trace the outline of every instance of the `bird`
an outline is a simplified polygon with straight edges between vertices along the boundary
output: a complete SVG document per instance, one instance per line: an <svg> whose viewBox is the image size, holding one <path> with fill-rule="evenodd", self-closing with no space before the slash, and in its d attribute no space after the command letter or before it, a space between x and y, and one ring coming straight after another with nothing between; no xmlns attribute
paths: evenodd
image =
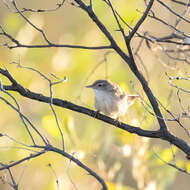
<svg viewBox="0 0 190 190"><path fill-rule="evenodd" d="M130 106L134 103L135 99L140 99L140 96L138 95L126 95L124 91L115 83L109 80L97 80L92 84L85 87L93 89L95 96L94 100L95 110L96 108L97 112L101 112L108 116L113 118L114 119L119 120L119 117L125 115L128 108Z"/></svg>

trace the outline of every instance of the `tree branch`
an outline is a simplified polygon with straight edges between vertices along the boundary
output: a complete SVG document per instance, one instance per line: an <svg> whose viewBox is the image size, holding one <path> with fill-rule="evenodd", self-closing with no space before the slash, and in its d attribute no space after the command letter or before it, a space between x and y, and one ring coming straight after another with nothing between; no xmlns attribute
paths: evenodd
<svg viewBox="0 0 190 190"><path fill-rule="evenodd" d="M99 28L109 40L113 48L128 65L133 73L137 77L141 84L152 106L154 111L157 116L158 122L162 131L162 133L167 133L167 128L165 123L163 119L159 119L162 118L163 118L157 102L156 99L153 94L147 83L147 82L143 76L139 71L136 65L134 60L133 55L131 48L130 42L133 35L130 37L127 43L128 53L129 51L129 56L126 55L123 51L117 44L109 32L99 19L97 17L91 9L87 6L80 0L75 0L82 9L86 12L87 12L90 17L96 24ZM137 30L143 22L148 14L148 13L150 10L154 1L155 0L150 0L149 4L144 14L137 24L136 27L137 28L133 31L137 31Z"/></svg>
<svg viewBox="0 0 190 190"><path fill-rule="evenodd" d="M133 37L134 35L142 24L148 15L149 12L152 7L152 6L154 2L154 0L150 0L150 1L144 13L141 18L137 23L134 28L130 33L128 37L128 41L130 42L130 41Z"/></svg>
<svg viewBox="0 0 190 190"><path fill-rule="evenodd" d="M0 167L0 171L2 170L9 169L27 160L29 160L37 157L41 155L50 151L53 152L57 153L64 156L65 157L72 161L80 167L87 171L87 172L98 180L102 186L102 190L107 190L107 187L103 179L92 170L85 165L77 159L71 155L64 151L50 145L44 146L38 146L36 145L32 147L42 149L44 149L39 152L34 154L30 154L30 155L24 158L9 164L6 164L0 163L1 166L2 164L2 167Z"/></svg>
<svg viewBox="0 0 190 190"><path fill-rule="evenodd" d="M0 33L1 36L5 36L7 38L12 42L14 43L14 45L10 45L7 43L0 46L5 46L9 48L9 49L20 48L46 48L57 47L57 48L59 47L75 49L81 49L96 50L101 49L99 50L104 49L112 49L112 46L111 45L107 46L89 46L77 45L63 44L59 44L51 43L39 45L38 44L34 45L31 45L23 44L17 40L11 35L6 32L0 24L0 29L3 31L1 32Z"/></svg>
<svg viewBox="0 0 190 190"><path fill-rule="evenodd" d="M50 99L52 98L30 91L31 90L25 88L19 84L17 82L11 75L7 70L4 70L0 68L0 73L9 79L12 84L13 85L3 85L3 89L8 90L15 91L19 93L21 95L30 99L36 100L41 102L48 103L52 102L54 105L78 112L89 116L105 122L128 132L136 134L140 136L148 137L153 138L159 138L169 142L175 145L180 149L187 154L187 158L190 154L190 146L183 140L173 135L168 131L166 130L163 134L163 131L161 130L154 131L141 129L142 128L132 126L124 123L118 122L113 119L109 117L96 112L92 110L72 103L65 100L63 100L56 98ZM163 120L162 117L157 120L161 121L164 123L164 118Z"/></svg>

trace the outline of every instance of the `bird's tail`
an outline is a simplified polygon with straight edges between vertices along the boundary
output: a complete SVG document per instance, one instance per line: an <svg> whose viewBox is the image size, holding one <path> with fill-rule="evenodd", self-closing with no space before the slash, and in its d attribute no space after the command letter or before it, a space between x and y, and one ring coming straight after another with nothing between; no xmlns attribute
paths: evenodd
<svg viewBox="0 0 190 190"><path fill-rule="evenodd" d="M142 98L138 95L127 95L127 102L128 106L132 105L136 99L137 99L141 100Z"/></svg>

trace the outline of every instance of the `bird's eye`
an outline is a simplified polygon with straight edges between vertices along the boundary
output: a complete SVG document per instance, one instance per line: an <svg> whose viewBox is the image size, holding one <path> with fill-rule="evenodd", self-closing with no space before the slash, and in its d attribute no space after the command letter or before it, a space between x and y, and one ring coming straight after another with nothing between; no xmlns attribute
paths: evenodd
<svg viewBox="0 0 190 190"><path fill-rule="evenodd" d="M99 83L98 85L99 87L103 86L102 83Z"/></svg>

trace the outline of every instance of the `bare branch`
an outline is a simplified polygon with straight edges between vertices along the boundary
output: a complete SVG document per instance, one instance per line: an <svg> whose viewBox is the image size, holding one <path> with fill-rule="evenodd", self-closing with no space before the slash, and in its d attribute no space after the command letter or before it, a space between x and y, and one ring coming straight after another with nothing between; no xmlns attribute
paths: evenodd
<svg viewBox="0 0 190 190"><path fill-rule="evenodd" d="M71 183L72 184L74 189L76 190L80 190L78 188L72 179L71 175L70 174L70 167L72 162L71 161L70 159L69 162L69 163L67 167L67 174ZM74 154L73 153L73 155L74 155Z"/></svg>
<svg viewBox="0 0 190 190"><path fill-rule="evenodd" d="M92 170L85 165L77 159L75 158L71 155L64 151L62 151L54 147L49 147L49 151L57 152L58 154L62 155L70 160L76 164L80 167L87 171L90 175L96 178L102 186L102 190L106 190L108 189L106 184L103 179L99 176Z"/></svg>
<svg viewBox="0 0 190 190"><path fill-rule="evenodd" d="M33 158L35 158L41 155L42 154L47 153L45 152L47 151L43 150L39 152L34 154L30 154L30 156L24 158L17 161L13 162L9 164L5 164L7 165L3 164L3 166L4 167L0 167L0 171L3 170L8 169L20 164L21 163L25 161L29 160ZM2 163L0 163L1 164L2 166Z"/></svg>
<svg viewBox="0 0 190 190"><path fill-rule="evenodd" d="M155 151L154 153L157 158L158 158L164 163L174 168L179 171L184 173L190 175L190 173L185 169L183 169L179 167L174 163L174 164L167 162L160 157Z"/></svg>
<svg viewBox="0 0 190 190"><path fill-rule="evenodd" d="M36 30L41 33L45 41L49 44L51 44L51 43L48 39L45 33L42 29L39 28L30 21L18 8L15 0L11 0L12 3L15 8L22 18Z"/></svg>
<svg viewBox="0 0 190 190"><path fill-rule="evenodd" d="M52 166L50 162L48 165L48 168L49 166L52 171L56 179L56 181L57 189L60 190L59 186L59 182L56 172Z"/></svg>
<svg viewBox="0 0 190 190"><path fill-rule="evenodd" d="M12 167L17 166L24 162L38 157L47 152L51 152L59 154L69 160L69 165L67 169L67 173L74 188L77 189L77 187L70 177L69 170L71 162L73 162L86 171L98 181L101 185L103 190L108 190L105 181L97 174L92 170L77 159L71 154L65 152L64 136L56 113L54 107L57 106L83 114L102 121L126 132L132 133L144 137L160 139L164 141L169 142L173 158L172 163L167 162L161 158L155 153L158 158L168 165L180 171L189 175L188 171L177 166L176 154L173 148L173 144L186 154L186 158L190 160L190 145L184 140L172 134L170 130L170 121L175 122L176 126L180 127L184 130L188 137L190 137L189 131L182 119L190 119L190 106L186 105L180 93L190 94L190 90L174 82L175 80L190 81L189 77L172 77L168 76L168 84L177 90L177 95L178 112L172 112L168 106L164 106L156 97L153 93L151 86L147 81L149 69L140 55L144 40L149 49L153 51L160 50L172 63L161 63L167 65L169 69L173 69L175 64L181 63L190 65L190 36L180 24L190 24L188 17L189 9L189 0L185 2L181 2L177 0L170 0L174 3L183 6L183 12L179 14L170 7L162 0L158 0L156 5L160 5L161 8L165 7L174 18L174 24L170 24L170 21L164 18L160 15L156 16L153 7L154 0L144 0L146 7L136 25L132 27L122 18L115 8L110 0L103 0L112 11L111 16L116 20L116 26L121 33L127 47L123 47L112 34L113 30L109 30L95 12L94 7L93 0L86 1L80 0L74 0L68 3L80 9L85 12L90 20L94 22L97 27L108 41L108 45L96 46L64 44L60 44L52 43L44 30L36 25L28 19L25 12L34 13L50 12L59 10L64 4L66 0L61 0L61 2L56 4L56 8L44 9L19 8L15 0L11 0L9 4L6 0L3 0L6 7L12 11L12 7L18 15L23 18L26 23L39 34L44 41L42 44L24 44L16 39L12 34L8 32L0 25L0 37L6 41L1 42L0 46L11 49L18 48L48 48L52 47L91 50L108 50L113 49L128 66L132 74L134 74L141 86L143 91L148 99L145 103L143 96L142 103L147 112L154 116L159 125L159 129L154 130L142 129L142 128L120 122L90 109L62 99L54 98L53 86L66 81L66 76L62 79L51 73L53 80L48 76L33 68L22 66L20 62L16 63L19 67L31 70L38 74L49 83L49 95L47 96L29 90L18 82L8 70L0 68L0 73L3 77L2 82L0 79L0 90L3 94L0 99L12 109L18 113L20 118L26 129L31 141L31 145L26 144L6 134L0 133L0 137L6 136L12 142L17 143L22 147L11 147L27 150L33 153L21 159L7 164L0 163L0 170L8 170L11 180L8 184L16 190L18 189L18 184L11 173ZM22 96L35 101L47 103L50 107L56 122L61 138L62 148L60 149L51 145L48 139L44 138L43 136L31 122L22 112L19 104L10 91L18 92ZM170 31L159 38L157 35L146 32L142 34L138 31L141 26L148 16L149 20L159 22ZM108 52L102 61L96 65L90 74L92 74L97 67L107 60ZM146 73L147 78L141 73L142 67L135 62L138 58ZM56 179L57 189L59 189L59 182L55 170L50 166ZM132 44L134 37L140 38L139 44ZM37 145L36 136L46 145ZM126 35L121 23L131 31ZM4 81L9 81L8 85L4 85ZM165 62L159 56L159 61ZM36 134L35 139L32 132ZM163 114L167 114L166 118Z"/></svg>
<svg viewBox="0 0 190 190"><path fill-rule="evenodd" d="M0 97L1 100L3 101L14 110L17 112L18 112L19 116L21 117L22 121L24 124L27 130L28 134L29 134L31 139L32 139L33 144L35 145L35 143L33 137L30 132L27 125L26 124L24 120L26 120L32 128L39 136L45 144L47 144L46 140L44 138L41 134L36 128L30 121L27 117L22 114L19 110L4 98L2 97Z"/></svg>
<svg viewBox="0 0 190 190"><path fill-rule="evenodd" d="M129 61L129 59L127 55L122 51L120 47L119 47L114 39L111 34L105 26L98 18L92 10L87 6L86 5L82 0L74 0L80 7L82 9L88 14L91 19L95 22L98 27L107 38L110 42L111 43L111 47L115 50L118 50L116 51L121 53L123 57L125 57L126 60Z"/></svg>
<svg viewBox="0 0 190 190"><path fill-rule="evenodd" d="M170 8L163 2L159 0L156 1L158 2L164 7L170 11L170 12L184 21L190 23L190 20L187 19L183 17L175 12Z"/></svg>
<svg viewBox="0 0 190 190"><path fill-rule="evenodd" d="M144 13L141 18L137 23L135 27L133 29L129 35L127 39L128 39L129 43L130 42L134 35L137 31L148 15L149 12L152 7L152 6L154 2L154 0L150 0L148 5L147 6L147 7Z"/></svg>
<svg viewBox="0 0 190 190"><path fill-rule="evenodd" d="M65 1L66 0L62 0L60 3L56 3L56 7L51 9L36 9L36 10L29 8L24 8L20 11L23 13L24 12L34 12L39 13L48 12L52 12L56 11L62 7L64 5Z"/></svg>
<svg viewBox="0 0 190 190"><path fill-rule="evenodd" d="M60 44L50 43L45 45L41 45L35 44L37 45L31 45L23 44L17 40L12 36L5 31L1 25L0 24L0 28L2 31L1 33L0 31L0 35L3 36L7 37L10 41L14 43L14 45L10 45L7 43L6 43L0 46L4 46L10 48L8 49L23 48L47 48L54 47L59 48L57 47L64 48L78 49L93 50L97 50L112 49L112 46L90 46L74 45Z"/></svg>
<svg viewBox="0 0 190 190"><path fill-rule="evenodd" d="M66 77L65 76L65 80L60 80L57 82L53 82L46 76L39 71L35 69L30 67L22 66L20 61L19 61L18 65L21 69L22 68L34 71L35 72L41 76L43 78L48 81L49 85L50 100L51 100L49 104L55 118L57 126L61 136L62 142L62 146L64 151L64 139L62 130L60 126L59 121L58 119L55 111L52 104L53 94L53 88L52 90L53 85L60 84L58 83L64 82L66 81ZM54 77L56 76L54 75L53 75Z"/></svg>
<svg viewBox="0 0 190 190"><path fill-rule="evenodd" d="M181 91L188 93L190 93L190 90L187 90L176 85L171 81L176 80L182 80L189 81L190 83L190 78L180 77L172 77L170 76L168 80L168 82L171 86L176 88Z"/></svg>
<svg viewBox="0 0 190 190"><path fill-rule="evenodd" d="M176 0L171 0L171 1L180 5L187 6L189 7L190 5L190 3L187 3Z"/></svg>
<svg viewBox="0 0 190 190"><path fill-rule="evenodd" d="M118 26L120 31L122 34L123 38L125 41L125 43L127 43L126 40L126 36L122 27L117 16L118 16L117 13L114 8L110 0L105 0L105 1L111 8L113 14Z"/></svg>
<svg viewBox="0 0 190 190"><path fill-rule="evenodd" d="M156 13L152 13L152 15L148 15L149 17L154 19L159 22L165 25L166 26L167 26L172 29L176 32L180 34L181 35L183 36L181 37L185 37L190 38L190 36L179 30L174 26L170 24L166 21L165 21L162 19L158 18L155 14ZM186 44L185 42L184 44Z"/></svg>
<svg viewBox="0 0 190 190"><path fill-rule="evenodd" d="M109 117L96 112L87 108L71 103L67 101L56 98L50 99L52 98L44 96L41 94L35 93L23 87L15 81L15 80L10 74L7 70L0 69L0 73L7 77L14 85L10 86L3 86L4 90L9 90L16 91L23 96L31 99L43 102L48 103L52 102L54 105L68 109L81 113L88 115L99 120L101 120L112 125L116 126L116 127L132 133L138 134L140 136L155 138L160 138L169 142L175 145L187 154L187 156L190 155L190 147L186 142L179 138L173 135L168 131L164 131L164 134L161 130L155 131L145 130L138 127L136 127L119 122L119 123L113 119ZM163 119L158 118L159 122L163 121L164 123Z"/></svg>

